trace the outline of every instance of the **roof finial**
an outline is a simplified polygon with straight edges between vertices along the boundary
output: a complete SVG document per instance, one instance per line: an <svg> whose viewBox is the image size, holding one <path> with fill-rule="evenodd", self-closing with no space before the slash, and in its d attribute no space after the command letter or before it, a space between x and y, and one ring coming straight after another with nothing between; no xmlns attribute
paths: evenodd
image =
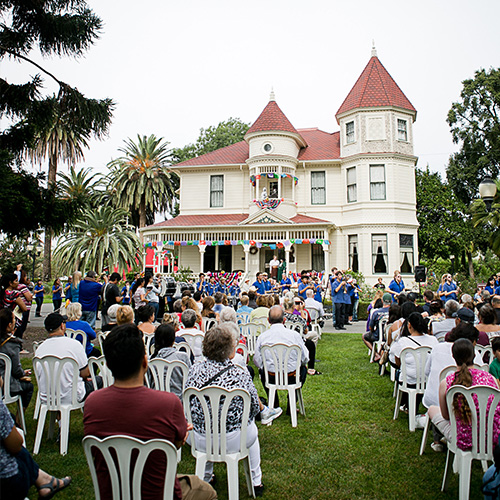
<svg viewBox="0 0 500 500"><path fill-rule="evenodd" d="M371 56L373 57L377 57L377 51L375 47L375 42L373 38L372 41L372 47Z"/></svg>
<svg viewBox="0 0 500 500"><path fill-rule="evenodd" d="M275 95L273 87L272 86L269 100L271 101L275 101L276 99L275 100Z"/></svg>

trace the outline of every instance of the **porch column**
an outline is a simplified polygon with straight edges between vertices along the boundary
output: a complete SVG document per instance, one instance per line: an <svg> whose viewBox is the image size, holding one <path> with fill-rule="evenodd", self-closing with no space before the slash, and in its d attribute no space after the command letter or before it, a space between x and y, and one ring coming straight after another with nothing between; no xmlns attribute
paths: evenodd
<svg viewBox="0 0 500 500"><path fill-rule="evenodd" d="M147 254L146 249L147 248L143 247L142 258L142 270L144 270L146 266L146 256Z"/></svg>
<svg viewBox="0 0 500 500"><path fill-rule="evenodd" d="M326 244L322 244L324 255L325 274L328 275L328 274L330 270L329 255L329 245Z"/></svg>
<svg viewBox="0 0 500 500"><path fill-rule="evenodd" d="M278 199L281 199L281 166L279 166L278 169L278 193L277 195Z"/></svg>
<svg viewBox="0 0 500 500"><path fill-rule="evenodd" d="M200 273L204 272L204 256L206 248L206 245L202 245L200 244L198 245L200 256Z"/></svg>
<svg viewBox="0 0 500 500"><path fill-rule="evenodd" d="M290 246L287 247L287 246L284 247L285 251L286 271L287 273L287 276L290 270L290 254L292 246L290 245Z"/></svg>
<svg viewBox="0 0 500 500"><path fill-rule="evenodd" d="M248 244L243 244L243 248L245 260L245 276L248 275L249 269L249 255L250 245Z"/></svg>

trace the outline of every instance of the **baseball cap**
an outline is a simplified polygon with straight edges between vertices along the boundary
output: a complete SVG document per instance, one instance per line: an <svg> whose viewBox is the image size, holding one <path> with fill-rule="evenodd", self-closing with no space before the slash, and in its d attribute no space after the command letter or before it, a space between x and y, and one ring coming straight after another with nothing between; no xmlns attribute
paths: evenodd
<svg viewBox="0 0 500 500"><path fill-rule="evenodd" d="M454 317L458 318L462 321L470 323L474 323L475 317L473 311L466 307L462 307L462 308L457 311L457 312L453 313L452 317Z"/></svg>
<svg viewBox="0 0 500 500"><path fill-rule="evenodd" d="M66 322L67 318L67 317L62 315L58 313L51 313L45 318L44 325L46 330L50 333L51 333L57 330L62 324Z"/></svg>
<svg viewBox="0 0 500 500"><path fill-rule="evenodd" d="M392 297L390 293L384 293L383 296L383 301L384 303L388 303L392 302Z"/></svg>
<svg viewBox="0 0 500 500"><path fill-rule="evenodd" d="M91 278L95 278L97 275L98 274L94 271L88 271L86 275L86 277Z"/></svg>

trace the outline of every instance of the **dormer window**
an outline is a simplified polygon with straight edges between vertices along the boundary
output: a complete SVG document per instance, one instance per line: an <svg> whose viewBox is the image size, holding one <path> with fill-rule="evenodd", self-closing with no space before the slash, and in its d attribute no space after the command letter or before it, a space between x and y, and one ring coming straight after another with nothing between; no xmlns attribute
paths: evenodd
<svg viewBox="0 0 500 500"><path fill-rule="evenodd" d="M265 153L271 153L273 149L273 145L271 143L267 142L266 144L265 142L262 148Z"/></svg>
<svg viewBox="0 0 500 500"><path fill-rule="evenodd" d="M354 121L353 121L346 123L346 144L350 144L355 142L355 138Z"/></svg>
<svg viewBox="0 0 500 500"><path fill-rule="evenodd" d="M407 142L407 121L405 120L399 119L397 120L398 136L398 140Z"/></svg>

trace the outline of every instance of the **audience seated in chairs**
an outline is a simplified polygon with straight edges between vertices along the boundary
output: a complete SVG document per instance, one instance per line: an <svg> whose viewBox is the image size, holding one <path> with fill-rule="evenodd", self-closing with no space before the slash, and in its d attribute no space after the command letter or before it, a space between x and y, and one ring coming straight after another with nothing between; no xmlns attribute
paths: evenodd
<svg viewBox="0 0 500 500"><path fill-rule="evenodd" d="M67 306L66 311L67 315L66 326L67 329L76 330L81 330L87 334L87 342L85 348L86 353L88 358L89 357L93 356L98 357L102 354L98 349L94 347L91 341L96 339L96 334L89 323L80 319L82 315L82 307L80 303L76 302L72 302ZM76 339L79 340L80 336Z"/></svg>
<svg viewBox="0 0 500 500"><path fill-rule="evenodd" d="M16 427L4 402L0 400L0 498L12 500L24 500L33 484L38 489L39 499L51 498L57 493L68 486L71 482L71 477L66 477L58 480L41 469L23 445L23 437ZM0 376L0 387L3 387L3 380Z"/></svg>
<svg viewBox="0 0 500 500"><path fill-rule="evenodd" d="M116 304L112 305L108 308L107 313L108 322L106 325L102 327L101 331L104 332L108 332L112 330L113 328L117 326L117 313L121 306L119 304Z"/></svg>
<svg viewBox="0 0 500 500"><path fill-rule="evenodd" d="M39 358L46 356L68 357L73 359L77 362L80 372L80 377L78 383L77 393L79 401L83 401L94 389L90 376L88 363L88 359L81 343L74 339L65 336L66 325L64 317L57 313L51 313L45 319L44 325L48 333L48 338L36 349L35 356ZM63 373L60 381L61 385L61 399L63 404L71 401L72 382L73 378L72 368L67 364L63 369ZM38 390L42 402L46 401L46 384L44 371L40 368L39 372L37 372L37 379L39 383ZM102 378L98 375L95 380L100 389L103 385ZM66 371L71 370L71 373Z"/></svg>
<svg viewBox="0 0 500 500"><path fill-rule="evenodd" d="M216 386L227 389L239 388L247 390L251 397L250 419L247 430L247 444L249 451L251 476L256 496L262 496L264 487L262 483L262 473L260 465L260 448L255 418L260 412L261 404L255 387L248 372L233 364L231 360L235 355L236 339L228 323L224 323L214 327L206 333L203 343L203 354L206 358L206 361L193 365L190 370L186 386L200 389L207 386ZM226 431L230 436L227 443L228 452L235 451L231 449L239 444L240 438L242 403L236 400L230 405L226 425ZM198 449L204 447L206 429L202 407L197 399L193 399L191 409L196 446ZM213 464L208 461L205 470L205 481L214 481L213 470ZM279 416L281 411L273 417Z"/></svg>
<svg viewBox="0 0 500 500"><path fill-rule="evenodd" d="M248 306L249 302L249 298L247 294L242 294L240 301L241 306L237 309L237 313L245 313L250 314L253 310L252 308Z"/></svg>
<svg viewBox="0 0 500 500"><path fill-rule="evenodd" d="M379 340L380 336L384 332L379 332L379 321L384 315L388 315L390 306L392 303L392 296L388 293L384 293L382 299L383 304L381 308L376 309L371 312L370 320L369 325L369 331L363 335L363 340L367 347L371 350L374 348L373 344ZM376 353L372 358L374 362L378 362L380 358L380 354Z"/></svg>
<svg viewBox="0 0 500 500"><path fill-rule="evenodd" d="M86 400L84 412L84 434L103 438L115 435L128 435L144 441L157 438L169 440L179 449L186 440L189 431L181 403L174 394L150 389L144 386L144 377L147 371L148 361L141 332L134 324L126 324L113 329L104 342L104 352L108 366L116 380L112 386L95 392ZM190 498L204 500L216 499L217 495L211 486L192 475L187 476L178 474L175 482L174 499ZM162 498L165 463L163 458L156 461L150 461L145 469L142 485L142 498ZM106 479L108 475L104 461L101 457L96 457L96 465L101 491L101 498L110 498L110 483Z"/></svg>
<svg viewBox="0 0 500 500"><path fill-rule="evenodd" d="M10 384L10 392L11 396L20 396L24 410L28 407L32 397L34 388L30 378L30 371L25 371L22 367L20 360L20 352L22 348L22 340L13 335L16 324L16 319L11 309L0 309L0 352L8 356L11 361L11 373L10 380L5 380L5 384ZM5 363L0 359L0 376L4 378L5 370ZM18 419L22 420L21 415L18 414Z"/></svg>
<svg viewBox="0 0 500 500"><path fill-rule="evenodd" d="M130 323L134 323L135 315L134 310L131 306L127 305L124 305L119 307L116 314L116 319L117 325L121 325Z"/></svg>
<svg viewBox="0 0 500 500"><path fill-rule="evenodd" d="M269 312L268 320L270 324L270 329L262 333L257 339L256 350L253 360L255 365L259 370L263 386L267 393L269 393L265 384L264 363L269 363L271 360L262 358L261 347L264 345L270 345L278 343L282 343L288 345L295 345L300 347L302 353L301 358L301 366L299 378L303 386L305 382L308 371L306 367L310 355L302 338L296 331L287 329L283 324L284 320L284 313L281 306L273 306ZM290 356L289 363L289 379L298 376L295 372L296 361L296 357ZM278 408L279 402L277 394L273 405ZM268 364L269 371L274 373L274 367ZM289 408L287 408L287 414L289 414Z"/></svg>
<svg viewBox="0 0 500 500"><path fill-rule="evenodd" d="M136 314L138 321L138 326L140 331L145 334L153 334L155 331L154 320L155 322L155 310L152 306L147 305L137 308Z"/></svg>

